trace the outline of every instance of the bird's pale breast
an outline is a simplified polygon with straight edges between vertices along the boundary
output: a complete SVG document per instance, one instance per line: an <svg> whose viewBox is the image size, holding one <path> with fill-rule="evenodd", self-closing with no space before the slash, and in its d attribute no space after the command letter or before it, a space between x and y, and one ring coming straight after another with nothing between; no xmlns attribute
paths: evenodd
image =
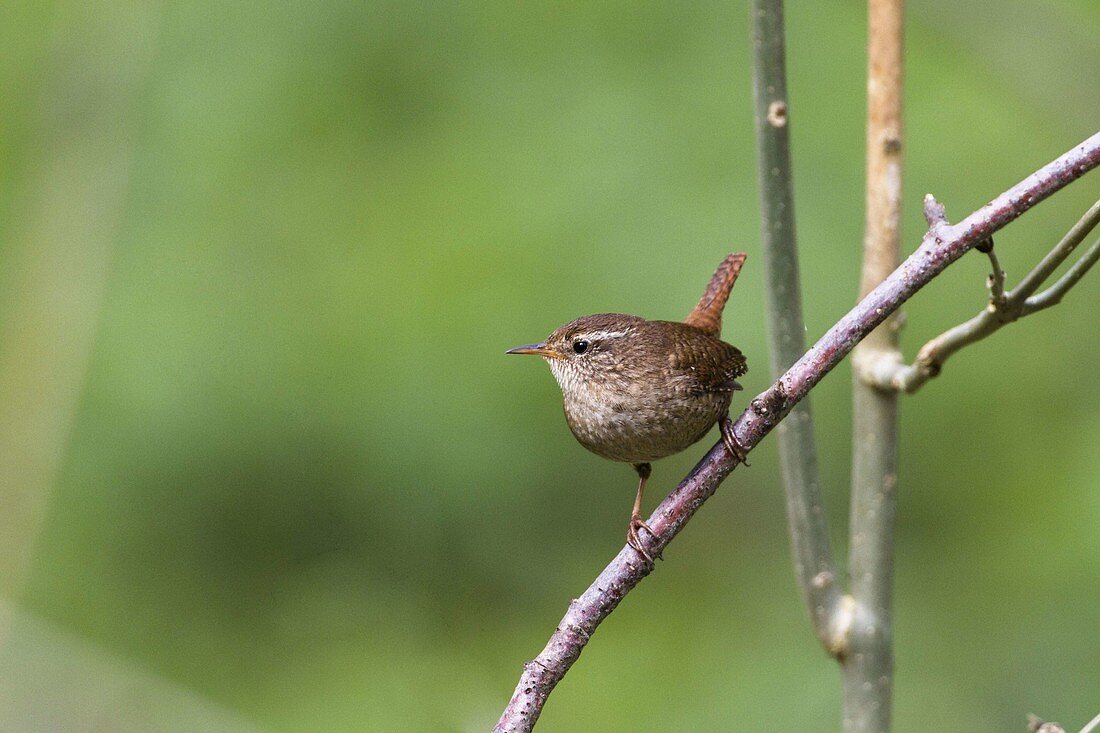
<svg viewBox="0 0 1100 733"><path fill-rule="evenodd" d="M707 393L685 398L667 399L663 392L639 389L634 393L610 394L598 388L591 389L581 386L566 396L565 413L571 430L579 442L592 452L611 460L633 463L649 462L680 452L701 439L728 409L731 399L731 393Z"/></svg>

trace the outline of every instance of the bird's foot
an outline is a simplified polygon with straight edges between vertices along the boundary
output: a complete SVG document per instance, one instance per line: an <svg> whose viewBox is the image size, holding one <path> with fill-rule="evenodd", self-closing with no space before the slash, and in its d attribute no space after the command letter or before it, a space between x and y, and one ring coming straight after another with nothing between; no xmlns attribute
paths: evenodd
<svg viewBox="0 0 1100 733"><path fill-rule="evenodd" d="M737 439L733 431L734 422L727 414L719 422L720 431L723 442L728 451L736 458L738 462L748 467L747 458L747 453Z"/></svg>
<svg viewBox="0 0 1100 733"><path fill-rule="evenodd" d="M640 529L645 529L653 538L657 537L656 533L649 524L644 521L638 513L632 514L627 534L627 542L633 548L645 559L648 564L653 565L654 563L653 558L647 550L643 547L638 533Z"/></svg>

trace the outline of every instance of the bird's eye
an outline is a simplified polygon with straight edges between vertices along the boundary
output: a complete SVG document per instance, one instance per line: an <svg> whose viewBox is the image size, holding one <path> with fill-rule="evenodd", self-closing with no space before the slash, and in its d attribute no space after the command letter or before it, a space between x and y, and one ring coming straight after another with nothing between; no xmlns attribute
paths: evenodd
<svg viewBox="0 0 1100 733"><path fill-rule="evenodd" d="M579 339L572 342L572 348L576 354L584 354L588 350L590 345L589 341L583 339Z"/></svg>

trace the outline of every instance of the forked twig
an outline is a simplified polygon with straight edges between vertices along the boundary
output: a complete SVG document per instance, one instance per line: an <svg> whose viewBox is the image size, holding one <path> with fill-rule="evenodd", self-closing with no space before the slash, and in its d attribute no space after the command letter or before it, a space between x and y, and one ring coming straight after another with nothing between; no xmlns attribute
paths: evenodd
<svg viewBox="0 0 1100 733"><path fill-rule="evenodd" d="M1100 240L1094 242L1060 279L1037 295L1033 294L1071 254L1100 222L1100 201L1096 202L1067 233L1057 245L1010 291L1004 291L1005 275L1000 266L990 238L987 248L975 247L986 252L990 259L993 271L989 277L990 298L987 307L977 315L931 339L921 348L913 364L880 363L862 373L864 380L876 387L912 393L939 374L945 362L956 352L987 337L1009 323L1057 304L1100 258Z"/></svg>

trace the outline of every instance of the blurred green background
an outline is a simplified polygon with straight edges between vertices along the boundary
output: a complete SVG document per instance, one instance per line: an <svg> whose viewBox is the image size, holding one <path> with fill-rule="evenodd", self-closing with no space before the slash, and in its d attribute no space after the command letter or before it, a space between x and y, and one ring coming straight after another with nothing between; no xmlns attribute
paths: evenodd
<svg viewBox="0 0 1100 733"><path fill-rule="evenodd" d="M0 9L0 670L0 730L487 731L566 607L622 545L634 473L584 452L565 428L558 389L543 364L502 355L576 316L603 310L682 318L725 252L744 248L751 257L727 311L725 336L749 354L746 400L767 385L745 3L13 2ZM896 730L1021 730L1028 710L1077 728L1100 710L1100 532L1098 276L1089 278L1060 307L1019 323L953 359L943 376L904 404L897 582ZM816 645L793 581L773 439L703 509L654 574L612 616L550 701L539 731L837 730L840 722L838 672ZM1093 0L913 1L909 6L905 250L921 237L920 196L932 190L957 219L1100 128L1100 6ZM860 2L790 3L788 10L793 145L809 339L814 339L855 301L862 223L865 10ZM851 372L845 364L814 392L825 491L836 542L845 541ZM1030 213L996 240L1012 283L1100 196L1096 173ZM986 260L968 256L909 304L905 352L984 306ZM706 450L706 444L655 465L649 508Z"/></svg>

